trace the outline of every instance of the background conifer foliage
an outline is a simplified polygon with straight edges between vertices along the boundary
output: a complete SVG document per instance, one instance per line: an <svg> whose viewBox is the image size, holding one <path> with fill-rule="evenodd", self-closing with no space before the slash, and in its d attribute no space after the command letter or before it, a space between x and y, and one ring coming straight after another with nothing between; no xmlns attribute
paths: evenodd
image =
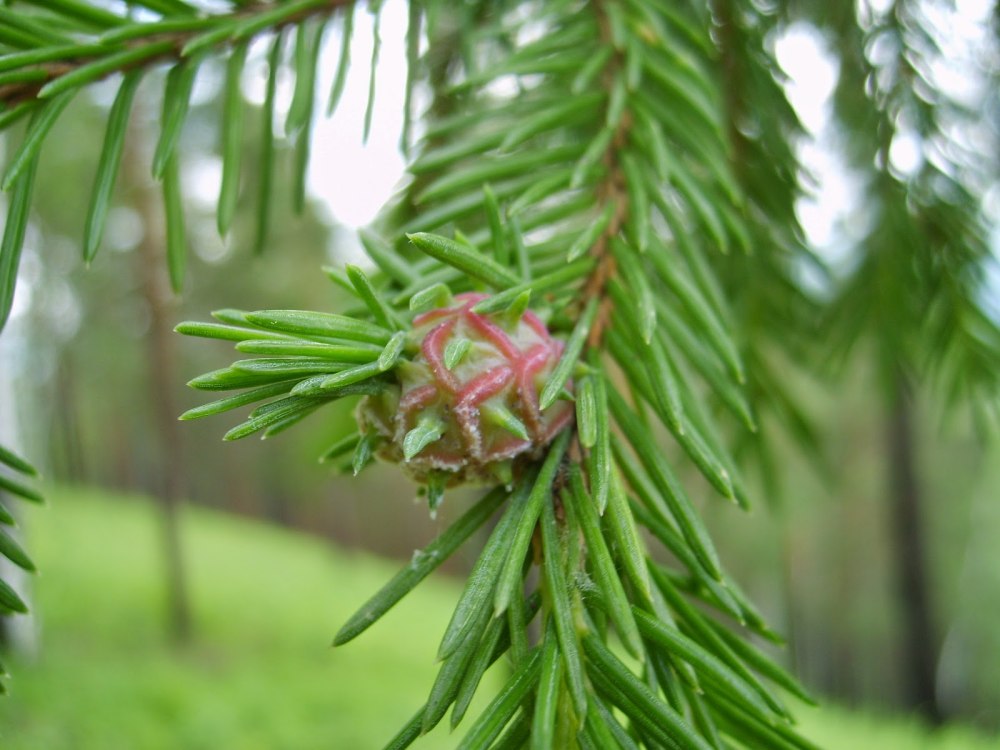
<svg viewBox="0 0 1000 750"><path fill-rule="evenodd" d="M779 360L806 365L829 359L819 327L825 321L837 354L875 330L892 404L927 373L956 401L978 405L996 398L1000 332L983 306L984 220L974 189L993 178L944 146L919 174L895 174L887 153L903 120L945 144L961 115L940 92L913 93L921 62L908 49L935 54L920 2L897 2L889 13L865 18L800 3L770 5L736 0L472 0L462 3L414 0L409 5L404 141L410 179L361 238L371 264L324 269L357 303L343 310L218 310L213 322L181 322L179 333L232 343L234 361L189 383L212 398L182 416L191 420L249 408L225 439L277 434L339 399L365 399L360 427L322 456L358 474L378 455L422 463L416 474L433 513L459 475L485 484L481 497L366 603L336 634L337 646L358 637L471 537L484 541L439 647L440 670L423 703L387 746L405 748L445 718L462 731L462 748L811 748L797 732L784 696L812 699L758 644L781 641L724 568L695 500L750 506L752 499L734 452L744 448L765 475L773 426L813 449L813 427L786 390ZM227 235L239 206L256 213L256 250L268 252L270 206L277 200L305 201L312 122L336 108L344 88L355 15L376 17L365 134L374 123L381 3L340 0L224 1L150 0L110 4L81 0L0 4L0 126L10 133L1 183L8 203L0 254L0 322L10 313L38 167L51 127L90 84L110 79L118 85L102 144L80 144L100 151L82 243L88 262L100 251L137 91L155 90L163 108L150 167L163 192L167 270L175 292L184 287L186 241L179 157L193 84L201 65L224 64L218 231ZM794 208L803 182L794 145L802 130L783 93L772 32L793 17L808 17L840 36L847 61L838 96L876 207L858 271L823 296L808 293L803 270L823 267L806 245ZM477 419L486 438L528 447L466 472L425 458L451 438L447 410L402 419L398 434L372 427L373 414L389 423L416 382L464 367L482 375L490 348L463 322L431 358L425 322L454 309L520 342L537 323L550 358L513 400L484 401ZM244 113L241 85L252 41L267 40L259 193L243 195ZM0 489L36 501L28 463L0 449ZM487 668L501 658L510 665L509 679L479 716L465 716ZM275 142L283 137L296 149L292 196L272 192ZM331 91L317 91L319 51L334 26L344 39ZM896 34L898 58L875 71L863 50L879 34ZM30 570L28 555L0 528L0 554ZM288 110L277 108L277 77L291 73L294 91ZM17 593L0 581L0 608L25 611ZM0 525L14 520L0 507Z"/></svg>

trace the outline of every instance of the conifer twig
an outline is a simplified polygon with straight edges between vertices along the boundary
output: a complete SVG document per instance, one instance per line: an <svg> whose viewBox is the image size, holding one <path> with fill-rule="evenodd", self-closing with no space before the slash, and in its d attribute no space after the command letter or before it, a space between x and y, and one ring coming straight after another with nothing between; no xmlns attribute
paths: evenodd
<svg viewBox="0 0 1000 750"><path fill-rule="evenodd" d="M96 37L93 46L76 45L64 47L64 56L49 60L43 59L36 63L27 62L22 70L40 72L26 80L0 84L0 105L12 108L22 103L45 99L62 88L73 88L98 81L113 75L164 62L177 62L192 54L191 43L203 40L197 51L222 48L234 42L276 32L286 27L297 25L313 17L330 13L340 7L352 4L354 0L294 0L284 8L270 3L258 2L240 6L233 12L208 16L179 29L173 26L170 19L126 27L134 33L112 32ZM275 20L269 23L250 23L273 15ZM59 55L59 48L52 48L51 56ZM74 75L82 78L78 83L73 80Z"/></svg>

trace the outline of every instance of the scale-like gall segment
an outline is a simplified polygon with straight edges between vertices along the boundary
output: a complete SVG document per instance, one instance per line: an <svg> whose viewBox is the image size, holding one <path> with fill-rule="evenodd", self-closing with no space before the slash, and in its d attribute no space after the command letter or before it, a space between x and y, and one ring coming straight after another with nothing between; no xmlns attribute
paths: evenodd
<svg viewBox="0 0 1000 750"><path fill-rule="evenodd" d="M417 480L426 481L435 471L444 474L449 484L471 481L503 480L510 475L510 460L522 455L535 456L573 419L573 406L560 399L543 411L539 407L539 393L563 351L563 343L551 337L542 321L529 310L508 323L505 314L477 314L470 309L486 295L469 293L456 296L454 306L434 310L414 317L411 338L420 349L411 361L401 362L396 371L399 385L362 401L358 411L363 432L383 438L378 454L388 460L403 463Z"/></svg>

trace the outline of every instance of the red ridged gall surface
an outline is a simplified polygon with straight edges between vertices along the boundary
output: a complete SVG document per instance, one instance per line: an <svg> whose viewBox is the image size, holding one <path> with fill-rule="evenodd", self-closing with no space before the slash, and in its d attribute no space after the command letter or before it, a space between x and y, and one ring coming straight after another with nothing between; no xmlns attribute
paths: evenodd
<svg viewBox="0 0 1000 750"><path fill-rule="evenodd" d="M563 352L563 343L551 337L543 322L529 310L516 321L505 325L503 314L477 314L470 309L486 295L469 293L456 296L454 306L434 310L414 317L411 340L417 349L415 356L395 369L399 385L377 396L367 397L358 408L362 430L385 439L378 453L385 459L403 463L416 479L425 480L432 471L449 472L448 483L497 480L508 474L511 460L522 455L533 457L573 420L573 405L560 399L543 411L539 407L539 393ZM420 425L432 425L431 431L437 436L407 459L404 449L405 436ZM450 343L454 352L465 352L455 361L446 363Z"/></svg>

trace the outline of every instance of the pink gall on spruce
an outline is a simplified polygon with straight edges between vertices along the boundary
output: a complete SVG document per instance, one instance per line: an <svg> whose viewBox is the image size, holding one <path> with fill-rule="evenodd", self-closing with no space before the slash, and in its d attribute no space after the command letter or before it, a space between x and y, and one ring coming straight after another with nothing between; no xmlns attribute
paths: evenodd
<svg viewBox="0 0 1000 750"><path fill-rule="evenodd" d="M410 337L417 355L395 367L399 385L363 400L359 407L359 421L365 434L382 439L377 453L387 460L401 463L417 481L432 481L436 476L449 485L467 482L509 481L513 461L519 457L537 458L554 437L573 420L573 404L559 399L545 410L539 406L539 393L562 355L564 344L551 336L539 316L527 310L512 322L503 314L479 314L472 308L486 296L470 292L456 296L454 305L416 315Z"/></svg>

